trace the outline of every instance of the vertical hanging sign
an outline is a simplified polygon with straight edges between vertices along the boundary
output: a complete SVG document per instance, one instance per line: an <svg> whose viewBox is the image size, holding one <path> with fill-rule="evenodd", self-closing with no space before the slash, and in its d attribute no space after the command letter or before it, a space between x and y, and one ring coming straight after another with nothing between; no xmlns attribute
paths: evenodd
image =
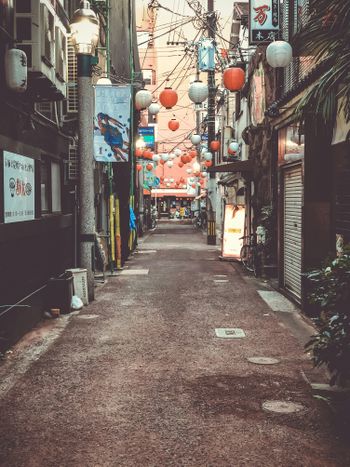
<svg viewBox="0 0 350 467"><path fill-rule="evenodd" d="M278 39L280 26L279 4L279 0L249 0L249 43L252 45L267 44Z"/></svg>
<svg viewBox="0 0 350 467"><path fill-rule="evenodd" d="M98 162L128 162L130 149L130 123L131 119L130 114L131 90L130 86L126 86L96 85L95 90L94 132L94 159Z"/></svg>

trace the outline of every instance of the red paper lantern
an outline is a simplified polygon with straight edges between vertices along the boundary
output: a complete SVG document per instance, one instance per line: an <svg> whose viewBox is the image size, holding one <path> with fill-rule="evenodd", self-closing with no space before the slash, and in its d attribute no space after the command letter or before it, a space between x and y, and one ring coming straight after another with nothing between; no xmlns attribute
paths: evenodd
<svg viewBox="0 0 350 467"><path fill-rule="evenodd" d="M143 152L143 156L145 159L149 159L152 160L153 153L149 150L148 149Z"/></svg>
<svg viewBox="0 0 350 467"><path fill-rule="evenodd" d="M187 157L187 155L185 154L181 156L181 161L184 165L185 164L188 162Z"/></svg>
<svg viewBox="0 0 350 467"><path fill-rule="evenodd" d="M211 150L216 152L217 151L220 149L220 141L216 140L212 140L210 144L210 148Z"/></svg>
<svg viewBox="0 0 350 467"><path fill-rule="evenodd" d="M191 150L189 153L189 154L191 157L193 159L197 157L197 151L195 150Z"/></svg>
<svg viewBox="0 0 350 467"><path fill-rule="evenodd" d="M160 159L159 163L162 165L166 164L164 163L166 162L162 159Z"/></svg>
<svg viewBox="0 0 350 467"><path fill-rule="evenodd" d="M223 74L223 80L225 88L231 91L231 92L235 92L240 91L243 86L245 82L245 73L242 68L234 67L230 67L225 70Z"/></svg>
<svg viewBox="0 0 350 467"><path fill-rule="evenodd" d="M149 171L153 170L153 164L149 163L146 165L146 169Z"/></svg>
<svg viewBox="0 0 350 467"><path fill-rule="evenodd" d="M176 92L171 87L167 87L160 93L159 97L159 101L166 109L170 109L175 106L178 100L178 96Z"/></svg>
<svg viewBox="0 0 350 467"><path fill-rule="evenodd" d="M139 148L138 147L135 151L135 156L139 158L141 158L143 155L143 149Z"/></svg>
<svg viewBox="0 0 350 467"><path fill-rule="evenodd" d="M212 165L212 161L205 161L205 166L207 167L211 167Z"/></svg>
<svg viewBox="0 0 350 467"><path fill-rule="evenodd" d="M136 169L138 172L142 170L142 165L140 164L136 164Z"/></svg>
<svg viewBox="0 0 350 467"><path fill-rule="evenodd" d="M183 177L180 178L180 183L184 183L184 181L185 181Z"/></svg>
<svg viewBox="0 0 350 467"><path fill-rule="evenodd" d="M178 121L175 118L171 119L168 123L168 128L172 131L176 131L179 127L180 125Z"/></svg>
<svg viewBox="0 0 350 467"><path fill-rule="evenodd" d="M178 165L181 169L184 165L185 164L181 161L180 162L179 160Z"/></svg>
<svg viewBox="0 0 350 467"><path fill-rule="evenodd" d="M192 157L188 154L184 157L186 157L186 163L188 163L192 161Z"/></svg>
<svg viewBox="0 0 350 467"><path fill-rule="evenodd" d="M229 148L228 149L228 153L231 155L236 155L237 152Z"/></svg>

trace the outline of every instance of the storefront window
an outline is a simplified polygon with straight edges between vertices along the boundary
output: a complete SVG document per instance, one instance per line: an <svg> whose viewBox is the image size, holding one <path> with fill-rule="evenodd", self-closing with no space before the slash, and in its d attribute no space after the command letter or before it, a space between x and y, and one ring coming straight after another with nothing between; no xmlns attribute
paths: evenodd
<svg viewBox="0 0 350 467"><path fill-rule="evenodd" d="M297 160L299 160L304 157L304 135L300 127L299 123L296 123L284 128L279 131L278 141L279 145L279 163L291 162Z"/></svg>
<svg viewBox="0 0 350 467"><path fill-rule="evenodd" d="M41 175L41 212L45 214L46 213L50 212L50 163L47 161L42 161L41 166L40 177Z"/></svg>

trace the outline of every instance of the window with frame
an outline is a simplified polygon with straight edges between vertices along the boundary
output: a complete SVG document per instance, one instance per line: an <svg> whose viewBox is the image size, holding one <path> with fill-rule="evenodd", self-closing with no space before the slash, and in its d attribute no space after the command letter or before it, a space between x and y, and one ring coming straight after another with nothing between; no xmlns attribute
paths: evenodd
<svg viewBox="0 0 350 467"><path fill-rule="evenodd" d="M60 163L49 159L45 159L41 161L40 181L41 191L41 213L42 215L62 212L62 204L61 197L62 199L61 186L61 167Z"/></svg>

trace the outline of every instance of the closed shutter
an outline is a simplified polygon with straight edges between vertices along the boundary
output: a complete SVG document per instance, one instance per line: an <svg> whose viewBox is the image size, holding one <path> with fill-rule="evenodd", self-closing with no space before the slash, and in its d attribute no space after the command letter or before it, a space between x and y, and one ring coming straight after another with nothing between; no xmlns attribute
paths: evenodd
<svg viewBox="0 0 350 467"><path fill-rule="evenodd" d="M303 193L302 170L301 165L285 170L284 179L284 287L295 295L299 300L301 297L301 283L302 261L302 215Z"/></svg>

